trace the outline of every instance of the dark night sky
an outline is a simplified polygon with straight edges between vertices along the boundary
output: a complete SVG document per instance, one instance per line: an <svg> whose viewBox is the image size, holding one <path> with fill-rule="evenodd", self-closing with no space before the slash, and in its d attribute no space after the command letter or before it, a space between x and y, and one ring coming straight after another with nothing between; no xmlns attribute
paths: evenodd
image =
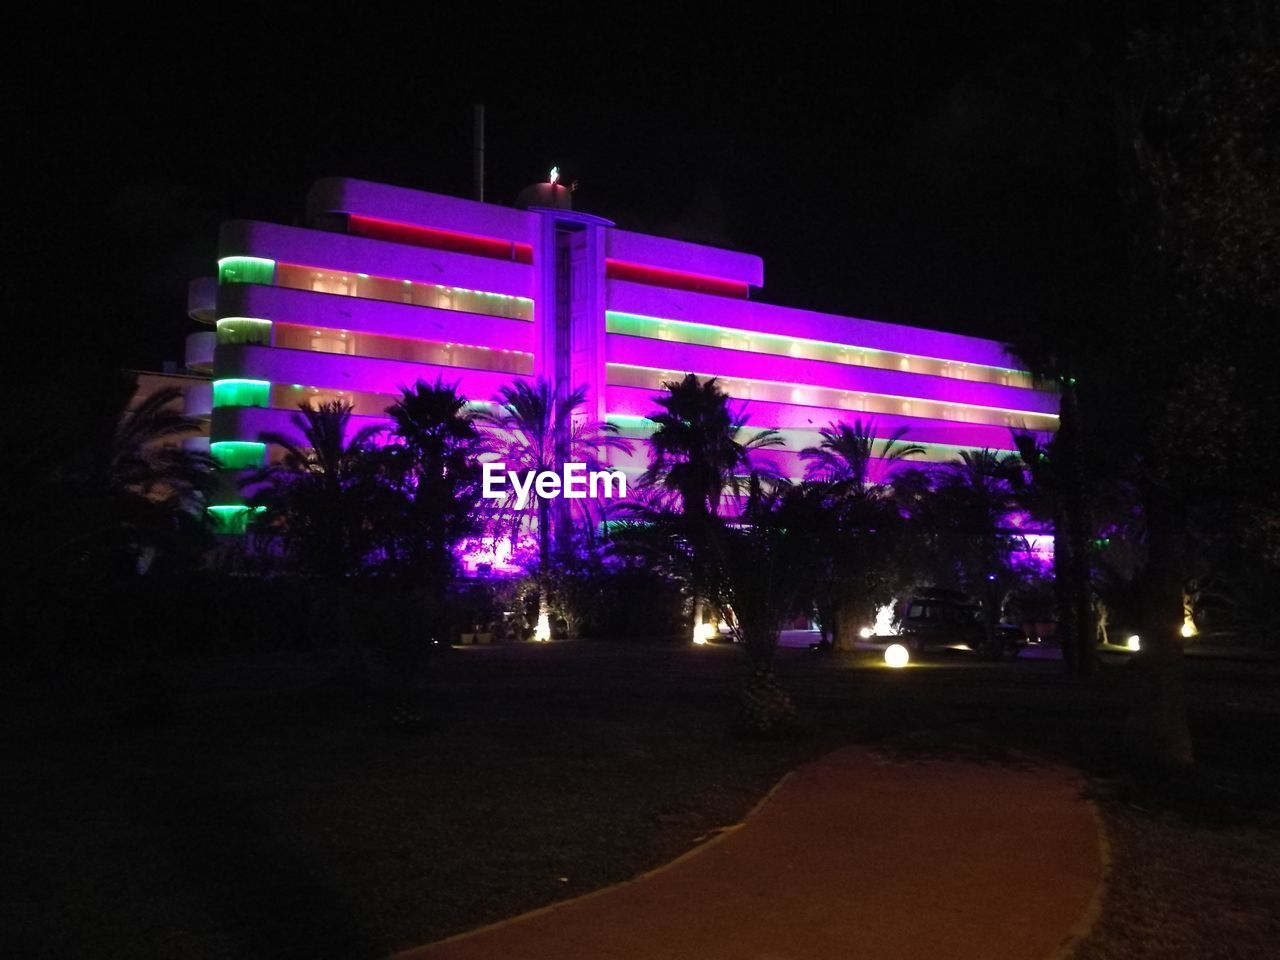
<svg viewBox="0 0 1280 960"><path fill-rule="evenodd" d="M267 15L262 7L219 7L216 18L29 22L10 35L26 53L13 79L8 130L26 171L8 222L26 325L52 354L91 364L150 364L181 354L186 278L211 271L218 221L238 217L293 221L311 180L342 174L465 196L470 192L471 103L488 105L488 198L504 203L555 163L580 184L576 205L628 227L748 250L766 258L763 300L997 336L1028 323L1079 276L1092 274L1117 233L1105 96L1099 94L1124 34L1117 20L1074 2L996 5L850 4L845 20L821 20L780 5L766 18L732 11L699 23L657 14L594 18L540 6L536 17L512 17L487 4L442 21L430 6L415 19L351 7L346 15L310 8Z"/></svg>

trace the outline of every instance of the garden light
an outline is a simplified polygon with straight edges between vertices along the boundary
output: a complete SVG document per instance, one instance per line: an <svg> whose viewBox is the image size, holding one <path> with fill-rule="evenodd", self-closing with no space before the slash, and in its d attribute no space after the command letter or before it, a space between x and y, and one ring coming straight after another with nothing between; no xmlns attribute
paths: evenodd
<svg viewBox="0 0 1280 960"><path fill-rule="evenodd" d="M899 631L895 628L894 619L895 603L889 603L878 608L875 623L873 629L875 636L887 636L896 635Z"/></svg>
<svg viewBox="0 0 1280 960"><path fill-rule="evenodd" d="M909 653L906 647L900 644L892 644L885 649L884 658L886 665L892 668L901 668L908 665L910 658Z"/></svg>

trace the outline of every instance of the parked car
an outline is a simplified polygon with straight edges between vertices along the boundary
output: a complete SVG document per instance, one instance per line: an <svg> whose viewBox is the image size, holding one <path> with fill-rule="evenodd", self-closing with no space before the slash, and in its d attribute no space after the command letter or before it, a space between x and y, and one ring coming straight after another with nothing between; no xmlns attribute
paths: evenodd
<svg viewBox="0 0 1280 960"><path fill-rule="evenodd" d="M986 637L980 605L963 593L940 589L920 590L901 606L899 616L899 633L903 642L919 655L930 649L956 649L983 652L986 647ZM1012 624L1000 623L995 626L1000 655L1015 655L1028 641L1023 629Z"/></svg>

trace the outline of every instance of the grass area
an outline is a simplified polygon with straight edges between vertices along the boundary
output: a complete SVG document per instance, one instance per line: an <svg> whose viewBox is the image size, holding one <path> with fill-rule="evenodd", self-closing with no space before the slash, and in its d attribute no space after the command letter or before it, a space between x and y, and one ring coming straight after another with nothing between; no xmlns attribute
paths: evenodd
<svg viewBox="0 0 1280 960"><path fill-rule="evenodd" d="M282 655L165 665L142 713L130 709L139 691L113 701L116 684L81 685L6 699L0 813L6 826L0 919L10 956L377 957L616 881L668 860L740 816L789 768L841 743L888 739L930 750L994 753L1025 748L1066 758L1090 773L1108 824L1116 859L1106 911L1080 958L1270 957L1280 936L1280 695L1275 664L1190 663L1189 695L1204 768L1186 783L1139 782L1121 774L1118 747L1128 677L1115 666L1090 685L1064 678L1055 662L981 664L957 658L893 673L862 659L782 651L779 671L805 712L806 735L776 742L743 742L727 736L743 666L737 649L581 643L441 650L418 697L427 729L409 734L391 725L386 694L345 692L330 682L337 663L324 656Z"/></svg>

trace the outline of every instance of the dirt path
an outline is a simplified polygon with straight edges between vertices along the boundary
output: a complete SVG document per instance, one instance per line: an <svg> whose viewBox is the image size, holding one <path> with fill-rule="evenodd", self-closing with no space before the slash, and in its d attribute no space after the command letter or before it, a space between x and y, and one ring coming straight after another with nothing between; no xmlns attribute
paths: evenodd
<svg viewBox="0 0 1280 960"><path fill-rule="evenodd" d="M399 960L720 960L826 960L830 958L869 960L1037 960L1058 955L1092 918L1104 871L1098 823L1090 805L1080 798L1081 781L1069 770L1054 766L983 764L951 760L904 760L848 747L788 775L745 821L671 864L623 884L399 955Z"/></svg>

